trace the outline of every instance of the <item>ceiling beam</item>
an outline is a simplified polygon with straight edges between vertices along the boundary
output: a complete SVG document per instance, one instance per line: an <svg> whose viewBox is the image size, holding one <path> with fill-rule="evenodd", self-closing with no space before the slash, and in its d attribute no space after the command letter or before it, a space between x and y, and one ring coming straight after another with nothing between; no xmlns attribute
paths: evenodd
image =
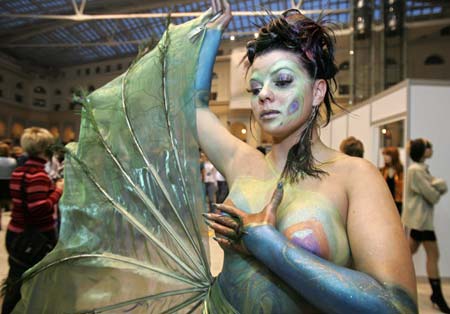
<svg viewBox="0 0 450 314"><path fill-rule="evenodd" d="M79 22L72 20L67 20L63 21L59 20L47 21L39 23L31 23L15 29L7 29L0 33L0 42L5 43L11 43L33 37L40 34L44 34L52 31L60 27L68 27ZM130 4L128 1L126 5L123 5L124 1L106 1L102 3L94 2L91 6L89 0L84 8L84 11L104 13L105 14L117 13L118 14L123 13L138 12L146 10L159 8L168 6L167 1L161 0L157 0L144 4ZM180 4L194 3L194 0L174 0L170 2L170 6ZM8 15L1 14L0 18L7 18Z"/></svg>
<svg viewBox="0 0 450 314"><path fill-rule="evenodd" d="M53 15L31 14L0 14L0 17L15 18L37 19L56 20L70 20L79 22L95 20L133 19L165 18L169 15L166 13L130 13L128 14L107 14L93 15L85 14L63 15ZM306 15L320 14L349 13L349 9L335 9L333 10L303 10L302 13ZM268 12L264 11L235 11L232 16L266 16ZM170 17L197 17L203 14L205 12L172 12ZM279 15L285 11L271 11L272 14Z"/></svg>

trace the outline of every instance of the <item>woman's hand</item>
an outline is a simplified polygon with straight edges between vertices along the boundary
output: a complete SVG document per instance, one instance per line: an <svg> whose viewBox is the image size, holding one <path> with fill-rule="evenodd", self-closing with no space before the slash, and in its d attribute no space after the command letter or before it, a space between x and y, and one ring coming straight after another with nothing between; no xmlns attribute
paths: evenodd
<svg viewBox="0 0 450 314"><path fill-rule="evenodd" d="M274 192L270 201L261 212L254 214L249 214L229 204L215 204L217 211L213 213L204 214L207 224L215 231L216 237L213 238L220 244L222 248L229 248L245 254L249 254L243 243L242 238L246 233L245 229L260 225L270 225L275 226L276 222L276 213L283 197L283 186L282 182L279 182Z"/></svg>
<svg viewBox="0 0 450 314"><path fill-rule="evenodd" d="M232 17L231 10L230 6L227 0L212 0L212 15L213 17L211 21L207 24L207 28L212 28L216 29L223 30L227 27Z"/></svg>

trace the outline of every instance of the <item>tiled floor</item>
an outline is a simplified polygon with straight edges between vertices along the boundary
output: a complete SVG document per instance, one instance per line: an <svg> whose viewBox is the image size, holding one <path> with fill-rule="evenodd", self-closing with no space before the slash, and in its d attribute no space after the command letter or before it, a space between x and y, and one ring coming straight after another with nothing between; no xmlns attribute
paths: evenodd
<svg viewBox="0 0 450 314"><path fill-rule="evenodd" d="M420 314L436 314L441 312L433 308L429 300L429 296L431 292L428 282L423 278L418 279L418 292L419 300ZM5 230L9 219L9 213L3 213L2 225L2 229L0 232L0 280L3 280L6 276L8 271L7 258L7 254L4 245ZM214 275L218 274L222 268L223 252L216 242L211 239L210 244L211 266L211 270ZM450 303L450 279L444 280L443 289L447 299Z"/></svg>

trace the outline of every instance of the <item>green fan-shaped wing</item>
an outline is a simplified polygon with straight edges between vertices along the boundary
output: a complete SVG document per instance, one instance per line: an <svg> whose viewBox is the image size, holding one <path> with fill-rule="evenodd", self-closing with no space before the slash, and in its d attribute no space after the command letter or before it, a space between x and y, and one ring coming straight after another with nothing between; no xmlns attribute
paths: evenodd
<svg viewBox="0 0 450 314"><path fill-rule="evenodd" d="M170 25L157 47L133 64L127 72L88 96L83 107L79 144L69 145L65 166L65 189L60 205L62 216L61 235L56 248L41 262L25 274L21 301L13 313L152 313L193 312L199 308L207 293L212 279L204 246L207 240L207 232L200 215L205 209L199 173L195 110L193 103L195 76L200 48L204 37L204 28L210 16L206 15L179 26Z"/></svg>

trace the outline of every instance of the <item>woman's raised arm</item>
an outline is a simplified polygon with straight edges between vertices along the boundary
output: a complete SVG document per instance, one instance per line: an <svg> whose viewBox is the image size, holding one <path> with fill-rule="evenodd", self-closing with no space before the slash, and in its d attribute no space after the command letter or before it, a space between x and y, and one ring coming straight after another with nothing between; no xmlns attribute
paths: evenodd
<svg viewBox="0 0 450 314"><path fill-rule="evenodd" d="M242 159L237 156L250 152L250 147L232 135L213 113L208 109L209 97L213 68L217 52L223 31L226 28L232 17L229 3L225 0L212 0L212 19L207 25L205 37L200 52L198 68L195 79L195 83L196 95L195 102L197 109L197 129L200 146L212 162L227 178L227 180L232 180L233 175L230 170L234 161Z"/></svg>

